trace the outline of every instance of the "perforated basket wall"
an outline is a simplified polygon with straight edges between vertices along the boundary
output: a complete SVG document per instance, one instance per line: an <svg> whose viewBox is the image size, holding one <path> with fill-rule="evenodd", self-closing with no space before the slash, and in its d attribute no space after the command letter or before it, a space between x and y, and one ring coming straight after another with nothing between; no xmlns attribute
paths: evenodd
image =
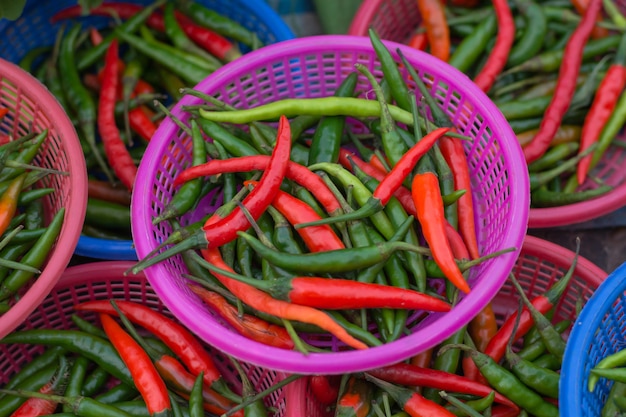
<svg viewBox="0 0 626 417"><path fill-rule="evenodd" d="M622 169L626 156L626 151L623 144L626 140L626 136L622 131L618 136L583 184L578 187L579 192L596 188L601 184L607 184L615 187L611 191L591 200L561 206L529 209L528 228L545 228L563 226L589 221L612 212L626 205L626 171ZM371 26L382 39L403 43L407 41L416 28L420 25L422 20L416 2L412 0L364 0L355 15L348 31L349 35L366 36ZM626 10L626 2L620 1L616 3L622 10Z"/></svg>
<svg viewBox="0 0 626 417"><path fill-rule="evenodd" d="M468 279L473 290L447 314L433 314L418 323L419 315L413 316L408 328L410 334L392 343L363 351L348 351L334 338L321 337L312 342L331 348L335 353L311 353L307 355L260 345L235 334L201 305L196 297L189 292L181 275L186 269L180 257L172 258L146 270L147 277L170 311L204 340L236 357L270 368L299 373L340 373L360 370L398 361L438 343L466 323L496 294L512 267L525 234L528 208L528 179L520 147L502 116L484 94L459 72L423 53L390 43L387 47L394 52L399 47L433 90L444 110L452 117L460 132L473 138L464 142L470 167L480 250L484 253L514 247L515 251L482 264L471 272ZM251 107L285 98L331 96L344 77L358 62L368 67L380 79L381 72L368 38L344 36L319 36L288 41L253 52L219 70L197 86L198 90L215 96L231 105L241 108ZM139 258L143 258L172 232L167 225L154 226L151 221L165 207L175 190L172 184L176 174L190 164L189 140L180 136L174 123L168 119L163 122L150 144L139 168L138 179L131 206L133 236ZM182 106L199 104L200 100L187 96L176 105L172 112L185 123L190 115L181 110ZM361 77L356 90L366 92L369 84ZM203 216L209 207L200 206L191 217Z"/></svg>
<svg viewBox="0 0 626 417"><path fill-rule="evenodd" d="M18 138L31 131L42 132L48 128L48 135L33 163L41 167L52 169L67 173L67 175L55 174L48 175L38 183L36 187L54 188L54 192L44 198L45 220L47 225L62 207L66 209L63 226L56 243L49 255L41 273L23 288L17 301L12 297L9 311L0 316L0 337L4 336L21 323L24 319L41 301L57 282L70 260L80 234L85 215L87 195L87 176L85 162L80 143L71 122L59 104L44 86L29 74L10 62L0 59L0 107L9 109L9 113L0 121L0 134Z"/></svg>
<svg viewBox="0 0 626 417"><path fill-rule="evenodd" d="M601 377L593 392L589 392L587 387L590 370L605 357L621 350L626 346L626 264L622 264L608 276L585 305L578 319L575 323L566 347L561 374L561 381L559 392L562 414L573 417L584 416L600 416L613 382Z"/></svg>
<svg viewBox="0 0 626 417"><path fill-rule="evenodd" d="M37 306L16 331L28 329L75 329L71 316L76 314L94 324L98 325L97 315L93 313L77 312L73 305L92 300L121 299L140 303L171 317L171 315L152 289L143 274L123 276L134 263L125 261L107 261L79 265L68 268L50 294ZM275 409L273 417L282 417L307 415L315 417L317 412L314 404L307 404L302 381L296 380L265 398L266 405ZM25 365L45 349L42 345L0 344L0 386L4 384ZM286 374L242 363L244 369L257 391L265 389L285 378ZM241 392L241 383L227 356L217 350L207 347L223 376L235 392Z"/></svg>
<svg viewBox="0 0 626 417"><path fill-rule="evenodd" d="M59 11L78 3L74 0L57 0L51 1L29 0L20 18L16 21L0 20L0 35L4 41L0 45L0 57L17 64L31 49L53 45L57 32L68 22L62 21L51 23L49 18ZM201 0L197 2L238 22L247 28L256 32L262 43L269 44L296 37L279 15L262 0L231 0L227 1L211 0ZM75 253L89 258L109 260L136 260L136 254L131 240L116 240L92 237L81 235ZM112 24L110 18L89 16L72 20L77 21L85 27L105 28ZM145 5L153 4L152 0L129 0L130 3ZM248 51L243 46L241 51Z"/></svg>

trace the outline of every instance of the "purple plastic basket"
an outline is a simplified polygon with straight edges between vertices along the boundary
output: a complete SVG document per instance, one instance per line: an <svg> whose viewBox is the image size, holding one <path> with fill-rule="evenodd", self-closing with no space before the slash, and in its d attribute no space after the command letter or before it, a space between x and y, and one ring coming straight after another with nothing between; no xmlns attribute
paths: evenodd
<svg viewBox="0 0 626 417"><path fill-rule="evenodd" d="M421 321L415 320L408 328L409 334L394 342L361 351L346 350L342 344L328 335L319 338L321 343L335 352L303 354L265 346L238 335L213 315L187 287L181 275L188 271L179 256L146 269L146 275L154 289L175 316L206 342L243 361L293 373L320 373L335 374L359 371L400 361L439 343L471 320L498 292L517 259L527 227L529 204L528 174L518 142L501 113L481 91L462 73L429 55L389 41L387 45L392 52L399 48L433 90L441 106L453 119L459 131L473 139L464 142L472 178L472 191L476 207L476 225L480 251L486 253L513 247L519 249L474 267L467 278L473 290L447 314L431 314ZM326 35L292 40L265 47L225 66L196 86L197 90L213 95L235 107L246 108L286 98L329 97L357 62L367 66L379 79L383 76L369 39L364 37ZM139 259L143 258L172 232L168 225L153 226L152 220L170 200L175 190L172 183L178 173L191 164L190 141L170 119L165 119L153 138L140 165L131 207L133 237ZM185 123L190 116L180 107L200 103L199 99L187 95L173 108L173 113ZM362 76L356 90L366 92L371 88ZM194 213L196 218L210 208L204 207L205 211Z"/></svg>

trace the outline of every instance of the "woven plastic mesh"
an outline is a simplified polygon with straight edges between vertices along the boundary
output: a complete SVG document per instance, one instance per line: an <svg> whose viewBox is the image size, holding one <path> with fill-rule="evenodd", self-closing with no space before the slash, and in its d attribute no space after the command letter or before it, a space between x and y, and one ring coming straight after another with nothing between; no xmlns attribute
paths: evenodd
<svg viewBox="0 0 626 417"><path fill-rule="evenodd" d="M575 323L568 342L563 362L559 392L562 414L573 417L595 415L600 415L606 401L613 382L601 377L592 393L587 390L589 371L605 357L626 348L626 264L622 264L607 277L584 307Z"/></svg>
<svg viewBox="0 0 626 417"><path fill-rule="evenodd" d="M124 276L125 271L132 266L133 262L110 261L79 265L67 269L55 288L29 316L16 331L30 329L77 329L71 318L74 313L91 323L98 325L97 315L93 313L75 311L74 306L79 303L94 300L107 300L111 299L132 301L140 303L162 313L168 317L172 317L142 274ZM44 350L43 346L16 344L4 345L0 343L0 385L6 384L14 374ZM280 389L265 399L266 406L275 408L275 417L309 415L295 413L296 409L304 413L305 397L296 386L288 389ZM257 391L270 387L286 377L283 373L242 363L243 369ZM241 393L241 382L235 369L224 354L214 349L207 347L224 378L231 386L235 392ZM287 398L292 402L293 414L287 413Z"/></svg>
<svg viewBox="0 0 626 417"><path fill-rule="evenodd" d="M0 35L4 40L0 45L0 57L16 64L32 49L44 46L52 46L59 31L68 26L67 20L51 23L50 18L59 11L76 4L76 0L57 0L51 1L29 0L20 18L13 22L4 19L0 20ZM264 2L252 0L233 0L229 1L207 0L199 0L197 2L234 20L257 34L261 42L269 44L296 37L279 15ZM136 253L131 240L115 240L84 236L81 236L76 247L76 254L96 259L113 260L137 260ZM78 21L85 28L91 27L102 28L109 27L112 23L112 19L94 16L89 16L71 20ZM150 5L153 0L130 0L131 4ZM249 51L244 46L242 52Z"/></svg>
<svg viewBox="0 0 626 417"><path fill-rule="evenodd" d="M603 184L611 185L615 188L602 196L587 201L561 206L542 208L531 208L529 214L528 228L542 228L563 226L588 221L610 213L626 205L626 172L622 169L626 156L626 150L623 145L626 140L626 135L622 132L618 136L597 165L591 172L586 181L578 187L579 191L594 189ZM410 0L364 0L355 15L348 32L352 35L367 35L369 28L374 29L380 38L397 42L404 43L421 23L421 19L416 1ZM620 1L616 3L622 11L626 11L626 2Z"/></svg>
<svg viewBox="0 0 626 417"><path fill-rule="evenodd" d="M9 112L0 122L0 134L9 136L16 139L30 132L41 133L47 129L48 134L32 163L44 168L57 170L60 172L47 175L36 184L36 188L47 187L55 191L43 198L46 224L50 222L56 213L62 208L66 209L64 224L55 246L49 255L41 274L35 277L22 289L18 300L10 299L11 309L0 316L0 338L5 335L18 325L46 295L54 285L69 262L79 237L85 215L87 179L84 157L75 131L62 109L46 88L33 77L12 63L0 59L0 107L8 108Z"/></svg>
<svg viewBox="0 0 626 417"><path fill-rule="evenodd" d="M290 372L311 373L340 373L374 367L404 359L439 342L473 317L497 291L509 272L518 253L514 251L483 264L472 271L468 279L474 290L448 314L432 314L408 327L409 335L389 344L359 352L345 350L342 344L328 335L319 335L309 341L334 349L333 354L287 352L261 345L236 335L199 304L198 299L190 293L180 276L188 271L179 256L149 268L145 273L172 313L209 343L249 362ZM501 115L483 94L463 75L425 54L405 48L398 44L389 44L390 51L401 47L405 55L432 89L442 107L457 124L459 131L473 138L465 142L473 184L472 191L477 204L476 217L479 245L482 252L486 253L505 248L519 248L525 233L528 206L527 175L520 148ZM366 65L378 79L383 75L367 38L346 36L321 36L305 39L288 41L253 52L219 70L197 86L198 90L213 95L231 105L246 108L287 98L331 96L346 74L352 71L356 62ZM161 212L175 191L172 183L177 174L191 163L188 148L189 139L181 135L169 119L163 122L148 148L139 169L138 181L131 204L133 237L140 257L144 257L172 232L167 224L152 225L151 220ZM200 100L187 95L172 111L185 124L190 116L181 106L199 104ZM198 206L195 217L208 213L215 205L209 203ZM371 88L361 77L356 88L366 96ZM203 326L196 325L198 317L202 317Z"/></svg>

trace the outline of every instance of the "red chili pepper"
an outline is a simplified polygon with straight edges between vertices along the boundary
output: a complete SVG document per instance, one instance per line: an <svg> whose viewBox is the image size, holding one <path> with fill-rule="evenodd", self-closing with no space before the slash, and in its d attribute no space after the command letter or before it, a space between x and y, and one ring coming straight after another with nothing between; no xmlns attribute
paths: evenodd
<svg viewBox="0 0 626 417"><path fill-rule="evenodd" d="M52 399L46 399L42 398L30 397L17 408L9 417L29 417L49 415L54 413L59 403ZM70 369L70 362L62 355L59 361L59 366L56 372L49 381L42 386L37 392L41 394L56 395L62 395L65 389L69 375Z"/></svg>
<svg viewBox="0 0 626 417"><path fill-rule="evenodd" d="M329 224L368 217L383 209L399 188L420 159L435 143L436 141L450 131L450 128L445 127L435 129L429 133L405 153L400 158L389 173L387 173L377 186L368 202L356 210L350 213L337 216L330 217L301 225L301 227L305 227L325 224Z"/></svg>
<svg viewBox="0 0 626 417"><path fill-rule="evenodd" d="M620 42L614 62L609 68L597 89L591 106L585 118L581 133L579 152L580 155L593 144L597 142L604 127L616 106L618 99L626 86L626 35L624 35ZM577 167L577 179L579 185L583 183L591 166L593 154L590 154L581 159Z"/></svg>
<svg viewBox="0 0 626 417"><path fill-rule="evenodd" d="M244 303L259 311L289 320L293 320L316 325L322 329L327 331L349 346L358 349L368 349L367 345L348 334L345 329L338 324L328 315L320 310L283 301L274 299L270 295L249 285L217 273L215 273L216 278ZM201 252L206 261L221 269L231 272L234 272L223 260L218 248L210 248L208 249L202 249Z"/></svg>
<svg viewBox="0 0 626 417"><path fill-rule="evenodd" d="M149 356L141 347L112 317L107 314L100 314L100 318L103 328L109 339L130 371L132 377L135 385L145 402L149 413L153 416L164 415L169 415L171 412L171 405L166 385L156 369Z"/></svg>
<svg viewBox="0 0 626 417"><path fill-rule="evenodd" d="M2 235L8 228L13 218L18 206L18 199L22 189L27 174L21 174L10 182L7 188L0 197L0 235Z"/></svg>
<svg viewBox="0 0 626 417"><path fill-rule="evenodd" d="M251 339L267 345L289 350L294 348L294 343L286 330L282 327L274 325L252 315L246 314L240 314L237 308L227 302L225 298L218 294L196 285L189 284L189 288L202 299L202 301L214 310L221 317L231 325L238 333L248 337Z"/></svg>
<svg viewBox="0 0 626 417"><path fill-rule="evenodd" d="M195 382L196 377L187 370L180 361L173 357L168 355L163 355L155 362L155 366L161 376L177 394L181 395L183 398L188 399ZM232 401L227 399L214 391L207 386L203 384L202 394L203 402L203 406L205 410L216 415L221 415L237 404ZM243 417L243 412L241 411L232 415Z"/></svg>
<svg viewBox="0 0 626 417"><path fill-rule="evenodd" d="M480 71L475 77L473 81L479 88L485 92L489 91L495 80L505 66L512 46L515 38L515 23L507 0L493 0L492 3L496 14L498 25L498 31L495 44L486 62Z"/></svg>
<svg viewBox="0 0 626 417"><path fill-rule="evenodd" d="M590 0L589 5L582 18L567 42L563 55L564 59L559 71L556 87L549 105L545 112L537 133L530 143L522 149L527 163L531 163L541 157L548 148L553 137L561 124L563 118L569 107L576 88L578 76L582 59L582 53L602 6L602 0Z"/></svg>
<svg viewBox="0 0 626 417"><path fill-rule="evenodd" d="M345 390L337 402L335 412L335 417L342 417L346 416L357 417L367 417L372 406L373 398L373 385L364 380L353 375L351 375L348 380Z"/></svg>
<svg viewBox="0 0 626 417"><path fill-rule="evenodd" d="M571 0L572 4L578 13L581 17L585 12L589 4L589 0ZM591 33L592 38L596 39L605 37L609 35L608 29L603 27L596 24L593 29ZM604 18L600 13L596 19L597 22L601 22Z"/></svg>
<svg viewBox="0 0 626 417"><path fill-rule="evenodd" d="M449 243L454 257L459 260L469 260L470 258L469 252L462 237L454 227L447 221L445 224L445 229L446 237Z"/></svg>
<svg viewBox="0 0 626 417"><path fill-rule="evenodd" d="M211 387L222 394L225 393L220 389L226 385L212 358L198 340L186 328L147 306L137 303L120 300L116 300L116 304L122 312L130 321L143 327L161 339L183 362L195 375L204 372L204 381ZM109 300L95 300L78 304L74 308L81 311L90 311L112 315L118 315Z"/></svg>
<svg viewBox="0 0 626 417"><path fill-rule="evenodd" d="M430 49L431 54L445 62L448 61L450 54L450 33L444 9L444 3L439 0L417 0L417 5L423 20L422 23L426 30L426 35Z"/></svg>
<svg viewBox="0 0 626 417"><path fill-rule="evenodd" d="M267 208L275 199L283 180L289 163L291 144L291 131L288 119L284 115L280 117L277 135L277 139L270 160L259 181L252 191L244 198L242 205L248 213L243 212L242 207L236 206L225 216L215 213L207 219L203 227L187 237L176 245L154 256L144 258L133 267L132 271L136 273L169 257L190 249L201 248L217 248L236 239L238 232L246 230L251 226L248 216L256 221L265 212Z"/></svg>
<svg viewBox="0 0 626 417"><path fill-rule="evenodd" d="M428 45L428 38L426 34L426 32L419 32L414 34L413 34L407 43L408 46L417 50L420 50L424 51Z"/></svg>
<svg viewBox="0 0 626 417"><path fill-rule="evenodd" d="M291 143L291 133L289 121L285 116L281 116L278 128L276 144L267 167L258 183L243 201L243 205L255 221L262 215L274 199L284 178L289 162ZM241 208L237 207L225 217L214 222L209 218L203 227L208 248L220 246L233 240L237 237L237 232L246 230L251 226Z"/></svg>
<svg viewBox="0 0 626 417"><path fill-rule="evenodd" d="M412 183L412 193L417 213L417 217L422 228L422 232L432 252L435 261L449 281L460 290L466 293L470 293L470 288L462 274L455 260L449 243L446 237L445 230L445 216L443 202L440 192L439 182L437 177L432 171L417 173L414 177Z"/></svg>
<svg viewBox="0 0 626 417"><path fill-rule="evenodd" d="M119 72L118 43L115 38L111 43L107 51L103 73L102 88L101 86L98 110L98 129L103 143L106 156L117 177L128 189L132 191L137 171L135 164L121 137L115 121L115 104L118 93Z"/></svg>
<svg viewBox="0 0 626 417"><path fill-rule="evenodd" d="M230 61L239 57L241 54L236 46L227 39L220 35L202 26L197 25L190 19L181 13L177 11L176 17L186 35L197 44L218 58L226 61ZM140 11L143 6L136 4L121 2L107 2L107 3L90 9L90 15L110 16L113 15L122 19L128 19ZM58 12L50 18L52 23L64 19L74 18L82 16L82 8L79 4L75 6L71 6ZM147 18L146 25L158 31L164 32L165 28L163 14L155 12Z"/></svg>
<svg viewBox="0 0 626 417"><path fill-rule="evenodd" d="M350 151L341 147L338 161L345 169L351 169L352 163L368 175L379 181L383 180L387 172L376 168L374 165L363 160L357 155ZM415 207L410 190L404 186L400 186L393 194L399 201L408 214L415 216L416 214Z"/></svg>
<svg viewBox="0 0 626 417"><path fill-rule="evenodd" d="M146 141L150 141L157 129L157 125L152 121L149 114L145 110L144 106L140 106L129 110L128 114L129 120L129 124L132 130L138 135Z"/></svg>
<svg viewBox="0 0 626 417"><path fill-rule="evenodd" d="M211 160L204 164L190 167L179 173L174 182L174 186L178 186L186 182L199 177L226 173L247 172L255 170L263 170L267 169L270 157L266 155L254 155L227 159L223 160ZM286 178L290 179L308 189L324 207L329 215L335 215L342 209L335 196L321 178L306 167L295 162L289 160L285 174Z"/></svg>
<svg viewBox="0 0 626 417"><path fill-rule="evenodd" d="M440 141L440 149L453 174L455 187L458 190L466 190L467 192L457 200L458 227L472 259L480 258L475 227L474 212L474 205L471 190L471 181L467 159L461 142L457 139L449 137L442 137Z"/></svg>
<svg viewBox="0 0 626 417"><path fill-rule="evenodd" d="M492 387L469 379L463 376L438 370L424 368L409 364L403 363L393 364L388 366L366 371L370 374L376 377L389 382L405 386L418 387L426 387L451 392L474 395L483 397L488 395L493 391ZM501 404L519 411L518 407L510 400L496 391L495 398L495 402Z"/></svg>
<svg viewBox="0 0 626 417"><path fill-rule="evenodd" d="M372 376L371 374L365 374L366 380L370 381L389 394L402 409L411 417L454 417L455 415L442 406L432 401L427 399L415 391L407 388L398 386Z"/></svg>
<svg viewBox="0 0 626 417"><path fill-rule="evenodd" d="M309 378L309 388L317 401L326 406L336 403L339 395L340 384L338 376L328 375L314 375Z"/></svg>
<svg viewBox="0 0 626 417"><path fill-rule="evenodd" d="M301 200L283 191L278 191L271 205L275 208L294 226L300 224L319 220L321 217L307 204ZM318 252L345 248L343 241L337 235L329 225L322 225L320 226L313 226L296 229L298 234L303 240L308 249L312 252Z"/></svg>
<svg viewBox="0 0 626 417"><path fill-rule="evenodd" d="M517 313L515 312L509 316L489 342L484 353L490 356L494 361L499 362L505 354L508 341L512 338L514 341L525 335L535 324L528 309L523 308L515 335L513 335ZM536 309L543 314L547 313L558 301L572 277L577 263L577 258L575 258L567 273L560 279L545 293L534 298L531 302Z"/></svg>

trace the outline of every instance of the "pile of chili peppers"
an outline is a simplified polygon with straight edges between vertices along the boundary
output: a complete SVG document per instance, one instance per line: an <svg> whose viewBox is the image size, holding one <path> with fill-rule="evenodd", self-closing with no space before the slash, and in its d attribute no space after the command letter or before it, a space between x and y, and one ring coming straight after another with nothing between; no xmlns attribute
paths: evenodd
<svg viewBox="0 0 626 417"><path fill-rule="evenodd" d="M165 314L134 301L108 299L83 302L75 306L76 313L71 315L72 328L63 329L33 329L16 331L3 338L0 343L24 344L43 347L44 351L8 379L0 391L0 416L74 415L81 416L139 417L144 416L184 416L195 417L227 413L234 416L267 416L270 411L263 398L299 377L295 375L277 382L268 389L257 392L248 377L252 374L232 358L226 366L238 375L241 385L234 387L232 378L226 379L217 362L230 359L213 355L185 328Z"/></svg>
<svg viewBox="0 0 626 417"><path fill-rule="evenodd" d="M5 135L0 136L0 315L8 311L18 298L20 293L41 271L60 233L64 221L65 209L61 208L51 219L46 219L44 198L49 198L55 192L54 188L41 186L41 180L48 175L67 175L66 172L40 167L40 150L45 144L48 137L48 130L37 133L33 131L18 138ZM11 110L4 107L0 112L1 117L5 117Z"/></svg>
<svg viewBox="0 0 626 417"><path fill-rule="evenodd" d="M358 373L339 376L315 375L309 380L309 390L316 399L327 407L328 415L341 416L473 416L558 416L559 373L565 345L563 334L571 326L572 320L563 320L552 324L554 309L572 277L577 263L577 254L568 271L544 294L535 296L531 301L513 275L509 278L517 291L521 302L519 308L504 319L495 320L488 307L467 326L437 347L418 354L407 361ZM606 359L616 365L614 359Z"/></svg>
<svg viewBox="0 0 626 417"><path fill-rule="evenodd" d="M35 48L25 55L19 64L43 82L60 102L74 123L83 147L89 174L89 196L83 235L106 239L130 240L130 198L138 164L163 115L163 110L153 103L158 98L170 102L179 99L181 88L195 85L223 64L242 56L239 44L250 50L261 46L257 36L236 22L198 3L189 1L167 2L160 0L146 7L136 4L121 2L105 3L89 9L89 15L111 17L115 25L100 29L84 25L75 19L83 17L85 12L80 4L59 11L50 18L51 23L63 22L53 45Z"/></svg>
<svg viewBox="0 0 626 417"><path fill-rule="evenodd" d="M532 206L536 208L562 206L595 198L609 192L617 184L607 184L600 177L603 165L601 158L614 147L623 147L623 141L615 140L626 120L626 97L623 93L626 82L626 19L612 0L561 0L539 1L533 0L453 1L448 3L430 0L418 0L422 23L406 43L416 48L425 50L467 74L496 104L510 123L522 146L530 173Z"/></svg>

